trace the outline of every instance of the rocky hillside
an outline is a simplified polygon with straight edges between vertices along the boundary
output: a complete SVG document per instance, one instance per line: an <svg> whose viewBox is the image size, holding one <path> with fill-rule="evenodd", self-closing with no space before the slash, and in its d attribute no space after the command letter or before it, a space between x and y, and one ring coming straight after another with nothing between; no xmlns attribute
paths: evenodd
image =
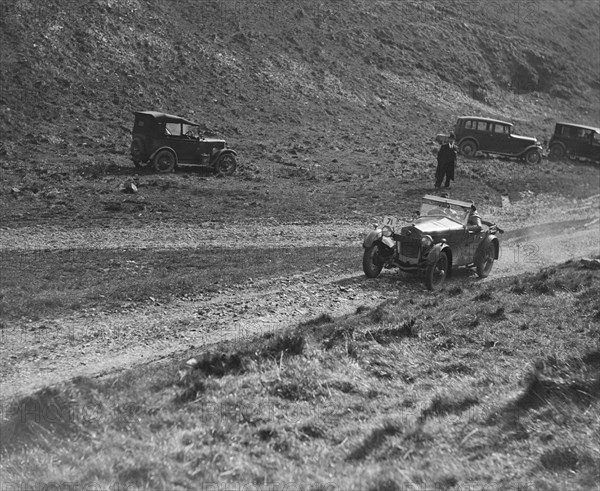
<svg viewBox="0 0 600 491"><path fill-rule="evenodd" d="M598 125L600 5L593 0L440 1L314 0L91 0L2 0L0 20L0 126L8 151L16 155L26 146L55 145L70 149L66 154L84 153L87 145L118 153L127 149L133 110L151 109L179 113L197 120L234 142L248 160L279 162L287 152L303 152L325 161L350 159L358 153L383 149L388 159L407 158L431 150L427 145L434 134L449 129L457 115L467 112L505 118L518 123L522 131L546 137L556 119L567 118Z"/></svg>

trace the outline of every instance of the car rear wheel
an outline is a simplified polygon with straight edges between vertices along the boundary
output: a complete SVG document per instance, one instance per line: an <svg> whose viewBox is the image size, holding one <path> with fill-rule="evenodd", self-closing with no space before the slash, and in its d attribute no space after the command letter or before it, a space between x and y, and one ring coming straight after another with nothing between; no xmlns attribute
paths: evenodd
<svg viewBox="0 0 600 491"><path fill-rule="evenodd" d="M363 255L363 270L365 274L368 278L376 278L381 272L383 268L384 262L381 252L381 245L378 243L376 243L366 248L365 249Z"/></svg>
<svg viewBox="0 0 600 491"><path fill-rule="evenodd" d="M565 149L563 146L557 143L558 144L555 144L551 145L549 155L550 160L555 161L560 160L564 158L566 154Z"/></svg>
<svg viewBox="0 0 600 491"><path fill-rule="evenodd" d="M237 161L234 155L229 153L221 156L215 165L215 171L220 175L228 176L233 174L237 167Z"/></svg>
<svg viewBox="0 0 600 491"><path fill-rule="evenodd" d="M478 148L477 144L473 141L472 140L468 140L461 143L459 148L461 153L466 157L471 157L475 156L476 152L477 152Z"/></svg>
<svg viewBox="0 0 600 491"><path fill-rule="evenodd" d="M525 155L525 161L529 164L533 164L531 165L537 164L541 161L542 157L539 151L534 149L528 151Z"/></svg>
<svg viewBox="0 0 600 491"><path fill-rule="evenodd" d="M155 170L160 173L168 173L173 171L175 167L176 163L175 155L171 151L167 150L162 150L157 153L153 161Z"/></svg>
<svg viewBox="0 0 600 491"><path fill-rule="evenodd" d="M441 288L448 274L449 264L448 256L445 252L441 252L435 263L427 265L425 283L428 289L433 291L438 290Z"/></svg>
<svg viewBox="0 0 600 491"><path fill-rule="evenodd" d="M478 276L482 278L486 278L490 273L492 269L494 263L495 249L493 243L489 243L485 245L478 255L475 260L476 271Z"/></svg>

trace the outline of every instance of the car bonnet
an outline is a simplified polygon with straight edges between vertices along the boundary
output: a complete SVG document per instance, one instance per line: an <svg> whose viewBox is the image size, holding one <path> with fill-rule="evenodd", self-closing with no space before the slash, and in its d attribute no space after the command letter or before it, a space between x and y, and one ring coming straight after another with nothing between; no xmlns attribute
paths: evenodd
<svg viewBox="0 0 600 491"><path fill-rule="evenodd" d="M444 217L433 217L431 218L425 217L417 220L413 225L416 229L425 234L439 233L441 232L455 230L462 230L464 226L452 219Z"/></svg>

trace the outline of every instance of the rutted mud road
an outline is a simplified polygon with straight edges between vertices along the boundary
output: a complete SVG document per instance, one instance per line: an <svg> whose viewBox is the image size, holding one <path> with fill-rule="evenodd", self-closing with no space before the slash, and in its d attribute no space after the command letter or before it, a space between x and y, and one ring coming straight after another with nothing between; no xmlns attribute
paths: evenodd
<svg viewBox="0 0 600 491"><path fill-rule="evenodd" d="M399 294L429 294L418 278L388 270L375 280L365 278L360 268L362 239L369 224L345 222L323 224L251 225L242 230L237 226L150 226L137 229L99 228L66 229L55 227L3 230L1 244L2 250L71 249L80 247L113 248L180 248L193 246L238 248L255 247L275 248L279 246L356 245L356 268L344 269L335 263L301 274L287 274L283 271L280 277L240 284L209 295L198 295L164 305L146 305L118 312L83 311L64 317L11 323L1 333L0 356L3 361L0 371L2 401L77 376L97 376L155 360L193 348L200 349L227 340L241 340L250 336L315 318L323 313L336 316L352 313L360 306L372 307ZM488 280L532 270L571 258L600 254L599 196L575 204L551 209L526 203L502 209L484 210L485 218L493 217L507 232L503 237L501 256ZM474 273L460 272L451 280L456 283L478 281Z"/></svg>

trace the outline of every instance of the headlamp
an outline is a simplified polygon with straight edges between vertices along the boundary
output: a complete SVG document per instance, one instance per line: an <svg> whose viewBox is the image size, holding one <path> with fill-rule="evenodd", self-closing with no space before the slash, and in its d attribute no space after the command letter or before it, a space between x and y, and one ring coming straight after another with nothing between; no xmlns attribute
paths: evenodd
<svg viewBox="0 0 600 491"><path fill-rule="evenodd" d="M424 235L421 239L421 246L426 249L432 246L433 244L433 240L431 236L429 235Z"/></svg>

